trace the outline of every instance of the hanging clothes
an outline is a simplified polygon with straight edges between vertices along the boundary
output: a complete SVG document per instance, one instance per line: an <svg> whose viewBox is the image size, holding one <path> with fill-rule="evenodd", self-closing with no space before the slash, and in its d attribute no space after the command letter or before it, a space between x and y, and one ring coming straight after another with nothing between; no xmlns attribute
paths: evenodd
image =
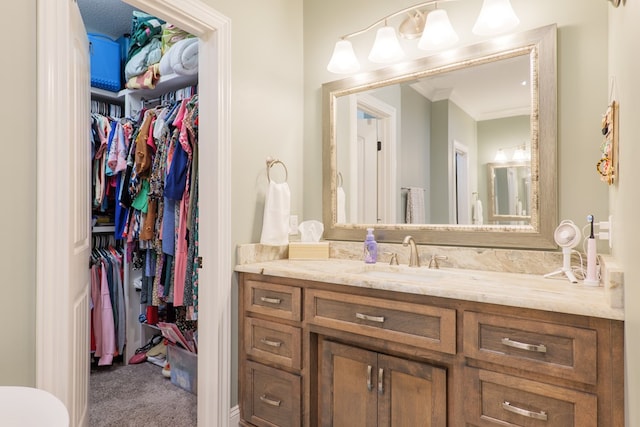
<svg viewBox="0 0 640 427"><path fill-rule="evenodd" d="M134 142L127 146L127 167L120 170L122 182L117 185L120 190L118 197L119 206L127 208L122 234L127 240L127 259L130 260L134 252L143 260L145 270L143 284L145 290L141 294L141 302L155 306L166 304L185 307L184 311L189 320L197 320L197 279L198 235L197 138L198 98L196 93L152 109L143 110L134 125L130 140ZM114 136L114 143L120 143L120 133ZM110 153L117 149L111 146ZM112 164L118 164L112 157Z"/></svg>
<svg viewBox="0 0 640 427"><path fill-rule="evenodd" d="M92 346L91 350L98 361L98 366L111 365L114 357L123 353L125 343L126 325L126 319L124 303L123 270L123 256L122 251L110 244L104 247L97 243L102 241L102 237L94 236L94 246L91 259L91 281L90 285L91 303L91 328Z"/></svg>

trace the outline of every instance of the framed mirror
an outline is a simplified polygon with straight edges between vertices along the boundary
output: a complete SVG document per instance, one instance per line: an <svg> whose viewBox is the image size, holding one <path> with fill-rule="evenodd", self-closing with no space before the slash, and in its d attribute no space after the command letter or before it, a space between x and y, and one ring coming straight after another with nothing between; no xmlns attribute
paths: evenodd
<svg viewBox="0 0 640 427"><path fill-rule="evenodd" d="M362 240L367 227L374 227L378 242L400 242L409 233L421 244L548 249L555 248L553 233L557 220L556 149L556 25L505 36L323 84L323 219L328 240ZM506 161L527 162L527 190L517 194L521 206L502 213L494 203L509 200L496 192L489 173L503 171L494 167L497 154L507 155Z"/></svg>
<svg viewBox="0 0 640 427"><path fill-rule="evenodd" d="M488 188L489 192L488 217L490 223L513 225L525 225L530 223L531 195L531 168L529 162L487 163Z"/></svg>

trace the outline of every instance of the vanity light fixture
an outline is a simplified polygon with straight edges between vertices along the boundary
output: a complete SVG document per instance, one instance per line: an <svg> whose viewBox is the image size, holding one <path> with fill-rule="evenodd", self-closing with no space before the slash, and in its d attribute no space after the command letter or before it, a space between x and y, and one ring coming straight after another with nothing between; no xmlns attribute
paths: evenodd
<svg viewBox="0 0 640 427"><path fill-rule="evenodd" d="M504 148L499 148L496 153L494 157L494 163L503 163L508 161L506 151L514 150L511 157L511 161L525 162L531 160L531 155L526 143L518 145Z"/></svg>
<svg viewBox="0 0 640 427"><path fill-rule="evenodd" d="M509 0L483 0L483 5L479 16L472 30L474 34L481 35L493 35L506 32L515 28L520 22L512 8Z"/></svg>
<svg viewBox="0 0 640 427"><path fill-rule="evenodd" d="M368 58L373 63L391 63L401 60L405 54L398 39L396 29L388 24L388 20L403 14L409 15L400 25L398 31L404 39L411 40L419 37L418 48L429 51L440 50L450 47L458 41L458 37L449 20L446 10L437 8L439 4L457 0L430 0L400 10L386 16L361 30L342 36L336 44L331 58L327 68L331 73L342 74L354 73L361 68L349 38L365 33L382 24L384 25L377 30L375 41ZM512 30L520 23L511 6L510 0L483 0L483 4L478 18L473 28L474 33L480 35L493 35L502 33ZM427 11L417 10L432 5L434 9Z"/></svg>
<svg viewBox="0 0 640 427"><path fill-rule="evenodd" d="M498 149L494 158L494 162L499 163L503 163L507 161L507 158L505 153L503 149Z"/></svg>

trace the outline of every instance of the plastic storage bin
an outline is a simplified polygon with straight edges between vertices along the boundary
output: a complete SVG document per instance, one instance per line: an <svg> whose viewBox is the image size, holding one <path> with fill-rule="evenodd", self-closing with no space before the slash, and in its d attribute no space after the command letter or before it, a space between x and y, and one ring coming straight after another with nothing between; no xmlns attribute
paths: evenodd
<svg viewBox="0 0 640 427"><path fill-rule="evenodd" d="M197 354L184 350L181 348L171 344L168 348L168 361L170 365L170 379L173 384L194 394L197 394Z"/></svg>
<svg viewBox="0 0 640 427"><path fill-rule="evenodd" d="M91 86L98 88L116 92L122 88L121 81L121 45L107 36L90 32L88 35L90 46L90 64Z"/></svg>

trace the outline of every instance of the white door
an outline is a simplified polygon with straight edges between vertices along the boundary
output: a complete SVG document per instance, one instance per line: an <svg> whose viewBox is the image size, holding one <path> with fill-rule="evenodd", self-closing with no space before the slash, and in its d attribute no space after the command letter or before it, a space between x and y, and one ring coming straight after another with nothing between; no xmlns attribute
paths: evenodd
<svg viewBox="0 0 640 427"><path fill-rule="evenodd" d="M37 2L37 190L37 254L36 385L60 398L68 408L72 427L87 425L87 411L89 360L89 274L88 263L90 248L89 207L89 86L88 42L75 0L49 0ZM200 38L199 71L208 77L199 83L200 114L209 119L200 123L199 134L203 140L212 142L201 146L200 158L212 167L201 169L200 181L217 183L201 202L200 218L202 242L199 251L206 261L200 276L201 287L199 296L201 312L198 322L200 335L199 350L208 357L198 357L198 376L207 380L198 382L198 423L202 426L228 426L230 419L230 313L232 265L231 261L230 166L230 96L231 68L230 20L200 1L188 0L173 0L169 6L162 0L125 0L130 4L170 22L179 22L182 28Z"/></svg>
<svg viewBox="0 0 640 427"><path fill-rule="evenodd" d="M64 402L68 410L72 426L82 426L87 424L87 395L89 375L89 261L91 246L90 221L90 162L88 123L90 115L89 48L85 30L77 4L71 0L40 9L39 21L47 14L55 14L65 25L58 26L55 40L38 40L39 46L48 45L52 51L40 48L38 52L38 60L53 65L39 68L39 91L46 92L38 96L38 205L51 207L45 215L39 215L37 227L38 251L38 319L37 386L53 393ZM69 59L66 61L52 61L52 56ZM56 21L52 19L50 25L55 25Z"/></svg>
<svg viewBox="0 0 640 427"><path fill-rule="evenodd" d="M358 217L362 222L369 224L373 224L377 223L379 219L378 214L378 151L377 146L378 142L377 119L365 118L364 119L358 119L358 196L360 199Z"/></svg>

